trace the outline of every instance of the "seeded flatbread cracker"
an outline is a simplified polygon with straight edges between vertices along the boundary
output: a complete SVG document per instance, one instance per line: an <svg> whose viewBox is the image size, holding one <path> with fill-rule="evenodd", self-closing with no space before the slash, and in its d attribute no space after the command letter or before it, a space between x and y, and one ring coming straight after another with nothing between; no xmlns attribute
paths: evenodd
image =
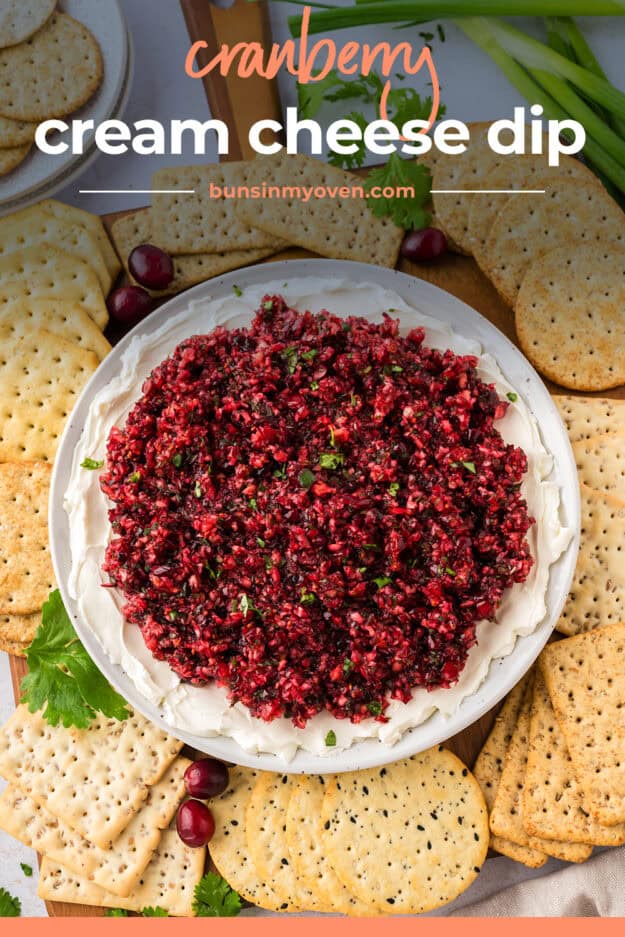
<svg viewBox="0 0 625 937"><path fill-rule="evenodd" d="M581 485L582 517L581 540L574 577L569 596L557 625L557 630L566 635L574 635L625 619L625 564L622 559L625 548L625 504L619 499L598 492Z"/></svg>
<svg viewBox="0 0 625 937"><path fill-rule="evenodd" d="M34 140L37 124L23 121L16 121L6 118L0 117L0 149L6 149L31 144Z"/></svg>
<svg viewBox="0 0 625 937"><path fill-rule="evenodd" d="M27 647L31 644L41 621L41 613L39 611L28 614L18 614L10 613L0 614L0 649L11 649L10 653L22 655ZM0 555L3 551L3 545L0 543ZM0 466L0 476L3 470Z"/></svg>
<svg viewBox="0 0 625 937"><path fill-rule="evenodd" d="M108 324L108 314L101 287L91 267L80 259L45 242L37 246L18 251L0 258L0 306L26 298L33 299L60 299L81 304L101 330Z"/></svg>
<svg viewBox="0 0 625 937"><path fill-rule="evenodd" d="M49 299L33 300L26 298L19 302L9 303L0 307L0 333L5 341L7 337L25 337L33 332L42 329L95 354L99 362L103 360L111 350L111 346L101 331L82 307L75 303Z"/></svg>
<svg viewBox="0 0 625 937"><path fill-rule="evenodd" d="M339 880L326 857L322 810L328 779L314 774L296 778L287 810L286 829L290 858L297 875L317 897L319 905L332 912L358 917L367 917L379 915L378 909L357 899Z"/></svg>
<svg viewBox="0 0 625 937"><path fill-rule="evenodd" d="M188 759L178 758L159 782L150 789L145 805L135 816L119 838L105 850L91 844L14 785L8 785L0 798L0 829L72 872L91 881L115 895L127 897L141 878L162 838L162 831L169 826L185 793L184 772L191 763Z"/></svg>
<svg viewBox="0 0 625 937"><path fill-rule="evenodd" d="M625 623L620 622L549 645L541 656L540 665L557 719L564 735L575 773L583 792L585 807L596 822L612 828L625 822L625 727L623 719L625 704Z"/></svg>
<svg viewBox="0 0 625 937"><path fill-rule="evenodd" d="M625 401L616 399L562 395L557 395L552 398L559 411L572 443L613 432L620 432L625 425Z"/></svg>
<svg viewBox="0 0 625 937"><path fill-rule="evenodd" d="M3 0L0 10L0 49L23 42L43 27L54 11L57 0Z"/></svg>
<svg viewBox="0 0 625 937"><path fill-rule="evenodd" d="M192 286L227 272L254 263L275 253L273 246L259 250L238 250L219 253L178 255L173 257L175 274L174 279L166 290L152 295L165 295L178 293ZM141 244L150 243L160 247L159 237L153 237L152 230L151 209L142 209L124 216L113 223L111 230L115 244L127 270L128 275L132 278L127 266L129 256L133 249Z"/></svg>
<svg viewBox="0 0 625 937"><path fill-rule="evenodd" d="M611 433L579 441L573 444L573 450L576 462L580 482L589 487L601 492L607 493L623 501L625 506L625 434Z"/></svg>
<svg viewBox="0 0 625 937"><path fill-rule="evenodd" d="M31 142L24 145L0 149L0 177L7 175L20 165L26 158L29 154L32 147Z"/></svg>
<svg viewBox="0 0 625 937"><path fill-rule="evenodd" d="M572 843L578 842L599 846L616 846L625 843L625 824L612 827L602 826L592 819L585 807L584 797L573 767L564 736L556 718L547 688L541 673L537 672L530 724L529 748L523 796L523 814L525 827L531 835Z"/></svg>
<svg viewBox="0 0 625 937"><path fill-rule="evenodd" d="M88 231L98 242L103 257L112 280L115 281L121 270L121 264L102 221L100 217L84 210L60 202L52 199L47 199L38 204L41 209L69 225L78 225Z"/></svg>
<svg viewBox="0 0 625 937"><path fill-rule="evenodd" d="M30 714L25 705L20 705L0 733L0 775L23 791L90 842L105 849L121 835L144 804L151 788L161 779L182 748L182 743L169 736L136 713L123 722L98 716L87 729L55 727L46 722L41 713Z"/></svg>
<svg viewBox="0 0 625 937"><path fill-rule="evenodd" d="M41 865L38 894L45 901L59 901L98 907L117 908L138 912L147 907L159 907L168 912L169 916L182 917L193 917L193 902L195 888L203 876L206 853L205 849L194 849L185 845L174 830L166 830L154 857L143 874L139 883L127 897L121 897L106 891L84 877L78 876L46 857Z"/></svg>
<svg viewBox="0 0 625 937"><path fill-rule="evenodd" d="M625 322L624 304L625 300L625 248L610 244L610 223L606 222L606 239L602 245L571 242L571 237L560 247L535 259L529 267L521 285L515 308L515 320L519 343L529 359L543 374L562 386L578 390L596 391L618 386L625 382L625 357L621 352L620 338Z"/></svg>
<svg viewBox="0 0 625 937"><path fill-rule="evenodd" d="M480 786L486 802L488 810L492 810L502 774L506 751L512 737L529 678L525 677L509 694L496 718L492 729L474 765L473 773ZM539 868L547 862L547 856L543 851L530 848L491 834L490 843L491 848L531 868Z"/></svg>
<svg viewBox="0 0 625 937"><path fill-rule="evenodd" d="M54 587L54 577L48 543L48 506L51 466L44 463L22 463L0 463L0 615L29 615L40 610ZM20 640L12 636L9 640Z"/></svg>
<svg viewBox="0 0 625 937"><path fill-rule="evenodd" d="M576 266L585 245L602 245L609 251L625 244L625 214L604 189L594 183L566 177L559 177L550 181L543 196L532 196L529 203L525 197L512 196L500 211L491 229L483 254L483 269L502 297L510 306L514 307L526 273L531 269L538 270L537 260L552 250L564 246ZM555 278L556 288L555 297L559 299L559 308L565 310L565 318L570 315L568 296L574 296L568 277L568 269L563 267Z"/></svg>
<svg viewBox="0 0 625 937"><path fill-rule="evenodd" d="M239 250L255 250L272 248L274 252L289 246L282 237L276 236L242 220L235 211L236 198L211 198L211 185L233 189L246 183L246 172L249 164L244 161L160 170L153 175L153 188L161 190L193 190L195 194L158 195L154 197L152 209L152 224L159 237L162 248L172 255L200 254Z"/></svg>
<svg viewBox="0 0 625 937"><path fill-rule="evenodd" d="M215 832L210 842L210 857L218 871L240 895L253 904L268 910L279 911L291 911L300 910L290 901L286 901L279 897L261 877L249 853L246 832L246 813L255 785L261 773L242 767L230 768L228 789L209 803L215 822Z"/></svg>
<svg viewBox="0 0 625 937"><path fill-rule="evenodd" d="M77 110L91 98L100 86L103 75L103 60L98 42L86 26L64 13L55 12L43 28L25 42L0 51L0 114L8 118L36 122L65 116Z"/></svg>
<svg viewBox="0 0 625 937"><path fill-rule="evenodd" d="M527 190L542 189L555 177L566 177L601 187L599 180L581 161L572 157L562 156L558 167L549 167L545 155L527 154L503 160L490 168L484 187L491 191L473 198L469 204L468 229L467 235L474 258L482 268L486 265L485 252L491 230L499 213L511 196L506 194L506 190ZM527 207L535 207L535 203L542 199L541 195L524 194L512 197L525 200Z"/></svg>
<svg viewBox="0 0 625 937"><path fill-rule="evenodd" d="M366 198L313 198L307 202L294 198L241 199L236 207L238 217L248 224L257 224L270 233L329 258L361 261L385 267L395 267L404 233L388 218L376 218L370 210ZM323 163L311 157L281 155L259 158L248 165L245 182L251 187L261 186L269 180L272 185L308 187L324 186L339 190L343 187L362 186L362 181L357 176Z"/></svg>
<svg viewBox="0 0 625 937"><path fill-rule="evenodd" d="M44 330L36 330L18 338L14 337L4 341L0 355L0 461L30 462L38 460L48 462L53 460L64 425L83 387L98 365L98 360L94 353L86 350Z"/></svg>
<svg viewBox="0 0 625 937"><path fill-rule="evenodd" d="M100 251L98 243L86 229L76 225L70 225L37 206L32 206L0 219L0 257L6 255L45 243L53 244L70 255L81 259L91 267L98 278L102 290L105 295L111 290L112 280Z"/></svg>
<svg viewBox="0 0 625 937"><path fill-rule="evenodd" d="M421 913L447 903L465 890L478 875L487 853L489 836L486 803L475 779L455 755L439 747L382 768L342 774L329 780L323 810L327 856L338 876L352 893L386 913Z"/></svg>
<svg viewBox="0 0 625 937"><path fill-rule="evenodd" d="M287 811L289 802L297 781L296 776L262 773L257 779L246 810L245 824L248 852L260 877L284 903L292 902L304 911L326 911L332 909L318 899L306 882L297 875L296 866L292 863L287 840Z"/></svg>

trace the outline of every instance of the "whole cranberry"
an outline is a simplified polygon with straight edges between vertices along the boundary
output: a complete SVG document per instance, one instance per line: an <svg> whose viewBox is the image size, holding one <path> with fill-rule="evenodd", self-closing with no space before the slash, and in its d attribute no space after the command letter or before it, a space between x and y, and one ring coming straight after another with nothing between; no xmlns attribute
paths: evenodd
<svg viewBox="0 0 625 937"><path fill-rule="evenodd" d="M121 323L128 326L133 326L145 318L154 308L152 297L143 288L135 286L126 286L115 290L109 297L107 301L107 307L112 318Z"/></svg>
<svg viewBox="0 0 625 937"><path fill-rule="evenodd" d="M448 251L448 243L445 234L438 229L430 227L408 233L402 242L401 251L402 256L411 262L429 261L436 260Z"/></svg>
<svg viewBox="0 0 625 937"><path fill-rule="evenodd" d="M197 800L188 800L181 805L178 811L176 824L179 837L188 847L197 848L205 846L215 833L215 823L212 813L205 804Z"/></svg>
<svg viewBox="0 0 625 937"><path fill-rule="evenodd" d="M144 244L135 248L129 256L128 267L131 274L137 282L148 289L157 290L162 290L167 288L174 278L174 265L171 257L161 249L151 244Z"/></svg>
<svg viewBox="0 0 625 937"><path fill-rule="evenodd" d="M224 792L228 785L229 775L227 767L222 763L213 759L202 759L191 764L187 769L184 776L187 791L190 796L205 800L212 798Z"/></svg>

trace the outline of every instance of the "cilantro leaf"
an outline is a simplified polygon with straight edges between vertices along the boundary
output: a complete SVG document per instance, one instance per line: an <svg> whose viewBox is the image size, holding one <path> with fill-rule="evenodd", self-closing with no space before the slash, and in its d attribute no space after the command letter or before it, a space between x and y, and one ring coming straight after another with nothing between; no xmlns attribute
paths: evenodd
<svg viewBox="0 0 625 937"><path fill-rule="evenodd" d="M227 881L219 875L208 872L195 887L193 909L197 917L230 917L237 916L242 908L242 900L239 894L231 888Z"/></svg>
<svg viewBox="0 0 625 937"><path fill-rule="evenodd" d="M91 660L76 634L62 602L60 594L57 589L43 606L41 624L31 645L27 650L29 672L22 682L22 700L32 713L45 709L44 717L52 726L87 728L98 712L123 722L129 714L125 701L109 684Z"/></svg>
<svg viewBox="0 0 625 937"><path fill-rule="evenodd" d="M90 470L97 470L103 467L104 463L104 460L96 460L88 457L83 460L80 467Z"/></svg>
<svg viewBox="0 0 625 937"><path fill-rule="evenodd" d="M25 863L20 863L20 867L24 875L29 878L33 876L33 868L29 865Z"/></svg>
<svg viewBox="0 0 625 937"><path fill-rule="evenodd" d="M336 734L333 730L329 730L325 737L325 745L328 747L335 747L337 743L337 739Z"/></svg>
<svg viewBox="0 0 625 937"><path fill-rule="evenodd" d="M10 893L3 888L0 888L0 917L21 917L21 903L19 899L10 895Z"/></svg>
<svg viewBox="0 0 625 937"><path fill-rule="evenodd" d="M160 907L149 907L149 906L142 909L141 916L146 917L169 917L168 912L164 909Z"/></svg>
<svg viewBox="0 0 625 937"><path fill-rule="evenodd" d="M430 202L431 182L431 174L426 166L410 160L404 160L397 153L393 153L385 166L372 170L364 182L365 192L370 193L376 187L381 190L388 186L396 189L400 187L411 187L414 191L414 196L405 196L395 195L391 197L369 198L368 204L375 217L390 217L397 226L407 229L419 230L428 226L431 221L431 214L424 208Z"/></svg>
<svg viewBox="0 0 625 937"><path fill-rule="evenodd" d="M367 155L367 149L364 142L364 131L368 125L368 121L363 114L353 111L346 115L345 119L353 121L360 127L363 137L360 141L354 141L358 148L354 154L347 154L332 152L328 158L328 162L333 165L348 170L352 170L363 166Z"/></svg>
<svg viewBox="0 0 625 937"><path fill-rule="evenodd" d="M319 458L319 464L321 468L333 471L337 470L340 466L344 464L344 454L336 452L338 453L322 453Z"/></svg>
<svg viewBox="0 0 625 937"><path fill-rule="evenodd" d="M308 469L304 469L299 476L299 483L303 488L308 489L314 484L315 480L315 476L312 471Z"/></svg>
<svg viewBox="0 0 625 937"><path fill-rule="evenodd" d="M116 908L111 909L107 909L105 912L105 916L111 918L123 918L128 917L128 911L122 909Z"/></svg>

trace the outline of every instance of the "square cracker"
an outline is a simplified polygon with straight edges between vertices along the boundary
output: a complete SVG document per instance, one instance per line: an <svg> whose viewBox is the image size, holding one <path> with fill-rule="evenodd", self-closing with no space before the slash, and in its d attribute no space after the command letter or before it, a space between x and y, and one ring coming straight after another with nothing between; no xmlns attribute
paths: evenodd
<svg viewBox="0 0 625 937"><path fill-rule="evenodd" d="M625 822L625 638L625 623L618 623L549 645L541 656L540 665L559 724L563 732L576 776L583 792L586 809L597 823L612 827Z"/></svg>
<svg viewBox="0 0 625 937"><path fill-rule="evenodd" d="M26 463L0 463L0 615L27 615L38 612L54 587L54 575L49 551L48 532L48 505L51 471L51 466L40 462ZM21 640L19 636L12 634L9 640Z"/></svg>
<svg viewBox="0 0 625 937"><path fill-rule="evenodd" d="M78 876L46 857L41 866L38 895L44 900L83 904L95 907L119 908L138 912L147 907L159 907L167 911L170 916L193 917L193 902L195 888L203 876L206 857L206 849L193 849L185 845L174 830L168 830L163 834L159 847L135 888L128 896L123 897L110 893L83 877Z"/></svg>
<svg viewBox="0 0 625 937"><path fill-rule="evenodd" d="M625 564L623 560L623 545L625 541L625 501L603 494L581 485L582 514L580 547L570 593L556 629L566 635L578 634L625 618Z"/></svg>
<svg viewBox="0 0 625 937"><path fill-rule="evenodd" d="M101 287L95 274L89 265L80 259L47 243L42 244L0 258L0 305L21 300L26 297L33 299L48 298L76 302L83 306L100 329L104 329L108 321L108 314Z"/></svg>
<svg viewBox="0 0 625 937"><path fill-rule="evenodd" d="M194 190L194 194L154 195L152 213L154 231L158 231L162 247L172 255L187 254L220 253L226 251L272 248L274 252L289 246L282 237L257 228L254 219L250 222L240 219L235 210L238 200L234 198L211 198L211 184L223 187L236 187L246 183L246 172L249 164L242 161L222 164L158 170L153 177L153 188L160 190Z"/></svg>
<svg viewBox="0 0 625 937"><path fill-rule="evenodd" d="M95 354L100 362L111 352L111 346L99 328L85 310L78 304L61 300L47 299L32 299L26 298L19 302L6 304L0 308L0 332L5 336L25 337L35 331L42 329Z"/></svg>
<svg viewBox="0 0 625 937"><path fill-rule="evenodd" d="M22 656L25 650L32 642L41 621L41 615L40 611L28 614L18 614L10 613L0 614L0 649L17 655ZM0 553L3 547L0 543Z"/></svg>
<svg viewBox="0 0 625 937"><path fill-rule="evenodd" d="M567 861L577 862L586 861L593 849L578 843L567 844L528 835L524 826L522 793L524 785L529 741L529 725L532 697L532 682L526 689L524 698L506 755L499 785L490 816L490 826L492 833L525 848L552 855Z"/></svg>
<svg viewBox="0 0 625 937"><path fill-rule="evenodd" d="M178 293L192 286L227 272L256 262L275 253L274 246L257 250L238 250L220 253L180 255L172 257L175 271L174 279L167 290L152 295L164 295ZM160 237L153 237L152 215L150 209L142 209L124 216L113 223L111 230L116 247L124 261L128 275L132 278L127 267L128 258L134 248L146 242L161 247Z"/></svg>
<svg viewBox="0 0 625 937"><path fill-rule="evenodd" d="M54 199L48 199L39 203L39 208L63 221L70 226L78 225L91 233L97 240L108 270L114 282L121 271L121 264L102 221L99 216L76 207L67 205Z"/></svg>
<svg viewBox="0 0 625 937"><path fill-rule="evenodd" d="M313 198L307 202L293 198L244 199L237 204L237 216L249 224L255 223L274 235L285 237L292 243L330 258L359 261L386 267L395 267L404 232L389 219L372 215L365 198ZM271 185L301 187L326 186L338 189L362 184L360 178L310 157L282 155L260 158L249 164L246 177L247 186L254 187L270 181Z"/></svg>
<svg viewBox="0 0 625 937"><path fill-rule="evenodd" d="M564 395L557 395L553 398L565 425L572 443L607 433L620 431L625 425L625 400L593 397L584 397Z"/></svg>
<svg viewBox="0 0 625 937"><path fill-rule="evenodd" d="M52 461L66 421L85 384L98 366L98 359L94 354L44 330L36 330L20 338L12 338L3 342L0 357L0 461Z"/></svg>
<svg viewBox="0 0 625 937"><path fill-rule="evenodd" d="M0 219L0 257L44 243L52 244L73 256L80 258L92 268L98 278L103 294L108 294L112 285L112 280L100 250L98 242L88 230L80 226L68 224L66 221L47 212L39 206L35 205Z"/></svg>
<svg viewBox="0 0 625 937"><path fill-rule="evenodd" d="M180 803L185 795L184 772L191 763L188 759L178 758L159 782L150 789L146 802L118 839L106 851L88 842L68 826L18 788L9 784L0 798L0 829L72 872L89 880L115 895L127 897L141 878L161 840L163 830L169 826Z"/></svg>
<svg viewBox="0 0 625 937"><path fill-rule="evenodd" d="M30 714L26 706L20 705L0 733L0 775L19 788L90 842L106 850L121 835L146 801L150 788L160 780L182 748L182 743L169 736L137 713L122 722L100 716L85 730L54 727L46 722L41 712Z"/></svg>
<svg viewBox="0 0 625 937"><path fill-rule="evenodd" d="M597 823L586 810L583 792L575 774L564 736L556 718L548 691L542 675L539 671L536 677L530 725L529 748L523 799L523 813L526 830L532 835L567 842L580 842L597 846L616 846L625 843L625 824L607 828Z"/></svg>
<svg viewBox="0 0 625 937"><path fill-rule="evenodd" d="M572 446L578 472L580 483L603 493L609 494L625 503L625 433L622 429L620 433L613 432L577 441Z"/></svg>

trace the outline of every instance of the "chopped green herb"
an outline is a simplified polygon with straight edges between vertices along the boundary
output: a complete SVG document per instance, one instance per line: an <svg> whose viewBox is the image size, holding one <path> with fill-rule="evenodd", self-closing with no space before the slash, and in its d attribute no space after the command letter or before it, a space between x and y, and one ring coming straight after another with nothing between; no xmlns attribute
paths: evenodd
<svg viewBox="0 0 625 937"><path fill-rule="evenodd" d="M305 605L313 605L316 599L316 595L311 592L307 592L305 588L303 588L301 593L300 600L300 604Z"/></svg>
<svg viewBox="0 0 625 937"><path fill-rule="evenodd" d="M373 543L366 543L363 545L363 549L376 551L379 550L379 546L377 544Z"/></svg>
<svg viewBox="0 0 625 937"><path fill-rule="evenodd" d="M56 589L43 606L41 624L32 643L26 652L29 671L21 685L21 702L26 703L31 714L44 709L43 716L52 726L87 728L98 713L123 722L129 715L124 699L115 692L91 660L76 634L62 602L60 592Z"/></svg>
<svg viewBox="0 0 625 937"><path fill-rule="evenodd" d="M95 460L88 457L83 460L80 467L90 470L97 470L103 467L104 463L104 460Z"/></svg>
<svg viewBox="0 0 625 937"><path fill-rule="evenodd" d="M477 472L476 467L474 462L464 462L464 460L461 464L471 473L473 474L477 474Z"/></svg>
<svg viewBox="0 0 625 937"><path fill-rule="evenodd" d="M456 577L456 572L452 569L446 566L445 570L446 574L452 577Z"/></svg>
<svg viewBox="0 0 625 937"><path fill-rule="evenodd" d="M336 448L335 436L335 432L333 427L331 426L329 430L330 440L330 444L332 448Z"/></svg>
<svg viewBox="0 0 625 937"><path fill-rule="evenodd" d="M354 668L355 664L350 658L345 658L343 665L343 672L348 675Z"/></svg>
<svg viewBox="0 0 625 937"><path fill-rule="evenodd" d="M445 42L446 38L444 27L442 24L437 24L437 30L439 38L441 42Z"/></svg>
<svg viewBox="0 0 625 937"><path fill-rule="evenodd" d="M312 471L308 469L304 469L299 476L299 483L303 488L308 489L314 484L315 480L315 476Z"/></svg>
<svg viewBox="0 0 625 937"><path fill-rule="evenodd" d="M256 498L252 498L248 501L250 506L253 511L257 511L258 505L257 507L257 502Z"/></svg>
<svg viewBox="0 0 625 937"><path fill-rule="evenodd" d="M266 557L265 560L265 568L267 572L271 570L273 567L273 562L270 557Z"/></svg>
<svg viewBox="0 0 625 937"><path fill-rule="evenodd" d="M350 396L350 402L351 406L357 406L360 398L356 395L352 393Z"/></svg>
<svg viewBox="0 0 625 937"><path fill-rule="evenodd" d="M400 485L398 482L394 482L389 485L389 492L391 496L392 497L396 497L400 489Z"/></svg>
<svg viewBox="0 0 625 937"><path fill-rule="evenodd" d="M141 479L141 473L139 471L132 473L129 477L129 481L132 483L136 483L140 481Z"/></svg>
<svg viewBox="0 0 625 937"><path fill-rule="evenodd" d="M178 614L175 610L171 610L168 614L167 618L171 621L176 621L178 618Z"/></svg>
<svg viewBox="0 0 625 937"><path fill-rule="evenodd" d="M239 286L235 285L233 287L233 291L236 296L240 297L243 295L243 291Z"/></svg>
<svg viewBox="0 0 625 937"><path fill-rule="evenodd" d="M243 906L240 895L232 889L226 880L219 875L209 872L201 880L196 886L194 894L193 911L197 917L232 917L239 914Z"/></svg>
<svg viewBox="0 0 625 937"><path fill-rule="evenodd" d="M297 368L299 361L299 357L297 349L291 346L285 349L282 353L282 357L285 359L289 373L294 374Z"/></svg>
<svg viewBox="0 0 625 937"><path fill-rule="evenodd" d="M509 401L515 403L518 399L518 395L514 392L508 392L506 395Z"/></svg>
<svg viewBox="0 0 625 937"><path fill-rule="evenodd" d="M247 616L248 612L252 606L246 594L243 594L239 599L239 603L238 605L239 611L243 612Z"/></svg>
<svg viewBox="0 0 625 937"><path fill-rule="evenodd" d="M317 349L310 349L310 350L302 354L301 358L306 361L312 361L319 353Z"/></svg>
<svg viewBox="0 0 625 937"><path fill-rule="evenodd" d="M114 908L112 909L107 909L105 912L105 916L109 918L124 918L128 917L128 911L123 909Z"/></svg>
<svg viewBox="0 0 625 937"><path fill-rule="evenodd" d="M24 875L29 878L33 876L33 868L29 865L25 863L20 863L20 867Z"/></svg>
<svg viewBox="0 0 625 937"><path fill-rule="evenodd" d="M287 467L285 463L281 468L275 470L273 474L275 478L284 479L287 477Z"/></svg>
<svg viewBox="0 0 625 937"><path fill-rule="evenodd" d="M319 382L315 380L313 380L310 385L311 390L316 391L319 389Z"/></svg>
<svg viewBox="0 0 625 937"><path fill-rule="evenodd" d="M328 747L332 747L336 746L337 742L337 738L335 733L333 730L329 730L326 735L325 740L325 745Z"/></svg>
<svg viewBox="0 0 625 937"><path fill-rule="evenodd" d="M257 544L262 548L263 548L267 545L266 544L265 540L257 536L256 540Z"/></svg>
<svg viewBox="0 0 625 937"><path fill-rule="evenodd" d="M382 703L375 701L369 703L367 708L372 715L376 716L382 714Z"/></svg>
<svg viewBox="0 0 625 937"><path fill-rule="evenodd" d="M142 909L141 916L146 917L169 917L168 912L164 909L160 907L149 907L149 906Z"/></svg>
<svg viewBox="0 0 625 937"><path fill-rule="evenodd" d="M344 454L336 452L338 453L324 453L320 455L319 462L322 469L335 470L344 464Z"/></svg>
<svg viewBox="0 0 625 937"><path fill-rule="evenodd" d="M373 581L379 589L381 589L390 584L391 584L392 580L391 578L384 576L386 577L376 577Z"/></svg>
<svg viewBox="0 0 625 937"><path fill-rule="evenodd" d="M199 499L200 498L202 497L202 488L200 483L198 479L195 484L194 491L195 497Z"/></svg>
<svg viewBox="0 0 625 937"><path fill-rule="evenodd" d="M263 309L266 311L271 311L273 308L273 302L272 300L268 300L263 303Z"/></svg>
<svg viewBox="0 0 625 937"><path fill-rule="evenodd" d="M177 468L181 467L182 461L182 454L180 453L176 453L172 458L172 464Z"/></svg>

